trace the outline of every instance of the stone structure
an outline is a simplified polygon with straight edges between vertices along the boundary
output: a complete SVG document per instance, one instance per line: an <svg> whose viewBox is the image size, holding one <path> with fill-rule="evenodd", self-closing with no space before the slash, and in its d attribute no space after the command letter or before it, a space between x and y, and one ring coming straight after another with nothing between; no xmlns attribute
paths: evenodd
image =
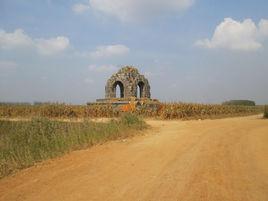
<svg viewBox="0 0 268 201"><path fill-rule="evenodd" d="M121 68L118 72L112 75L110 79L108 79L105 89L105 98L107 99L111 99L116 98L116 87L119 86L120 90L120 97L118 98L122 98L127 99L132 97L139 98L145 98L150 99L151 97L150 90L150 86L148 80L144 77L145 76L140 74L136 68L128 66ZM139 93L140 97L138 97L138 91L139 89Z"/></svg>

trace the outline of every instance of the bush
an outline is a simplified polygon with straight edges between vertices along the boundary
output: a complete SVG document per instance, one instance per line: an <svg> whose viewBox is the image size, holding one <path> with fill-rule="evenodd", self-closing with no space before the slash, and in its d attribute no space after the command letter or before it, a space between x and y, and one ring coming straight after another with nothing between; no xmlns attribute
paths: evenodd
<svg viewBox="0 0 268 201"><path fill-rule="evenodd" d="M268 118L268 106L267 104L264 108L264 118Z"/></svg>
<svg viewBox="0 0 268 201"><path fill-rule="evenodd" d="M120 121L125 125L131 126L135 126L136 128L136 126L140 127L138 126L144 127L145 123L144 122L141 118L134 114L130 113L123 113L121 117L120 116Z"/></svg>
<svg viewBox="0 0 268 201"><path fill-rule="evenodd" d="M248 106L254 106L256 105L254 101L248 100L232 100L224 102L221 104L226 105L233 105Z"/></svg>

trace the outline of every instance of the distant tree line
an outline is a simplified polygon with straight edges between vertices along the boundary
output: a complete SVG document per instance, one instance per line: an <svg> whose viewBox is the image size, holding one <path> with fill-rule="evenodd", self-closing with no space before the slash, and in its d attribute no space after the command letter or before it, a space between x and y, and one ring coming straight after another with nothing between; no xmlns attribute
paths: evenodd
<svg viewBox="0 0 268 201"><path fill-rule="evenodd" d="M65 103L50 102L42 102L36 101L32 103L30 102L0 102L0 105L4 106L7 105L5 106L11 105L9 106L19 105L24 106L35 105L39 106L40 105L54 105L63 104Z"/></svg>
<svg viewBox="0 0 268 201"><path fill-rule="evenodd" d="M0 105L4 105L2 106L9 105L23 105L27 106L28 105L33 105L31 103L27 102L0 102Z"/></svg>
<svg viewBox="0 0 268 201"><path fill-rule="evenodd" d="M254 106L256 105L254 101L248 100L229 100L231 101L226 101L221 104L224 105L235 105L250 106Z"/></svg>

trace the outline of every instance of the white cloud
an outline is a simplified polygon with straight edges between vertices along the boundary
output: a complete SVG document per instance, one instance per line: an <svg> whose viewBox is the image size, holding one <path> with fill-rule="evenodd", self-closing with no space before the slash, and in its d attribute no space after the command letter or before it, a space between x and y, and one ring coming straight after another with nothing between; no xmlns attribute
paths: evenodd
<svg viewBox="0 0 268 201"><path fill-rule="evenodd" d="M29 36L21 29L17 29L13 32L8 33L2 30L0 30L0 48L3 49L11 49L28 48L32 48L38 51L40 54L49 55L60 53L69 47L69 40L68 38L63 36L59 36L54 38L44 39L34 39Z"/></svg>
<svg viewBox="0 0 268 201"><path fill-rule="evenodd" d="M99 46L97 47L95 51L89 53L89 56L94 59L100 59L114 57L123 56L129 53L130 49L127 46L119 44L117 45Z"/></svg>
<svg viewBox="0 0 268 201"><path fill-rule="evenodd" d="M79 13L83 12L88 9L88 6L92 8L94 11L99 12L106 15L114 17L124 22L129 22L145 20L152 19L158 16L165 15L172 13L177 13L190 7L194 2L194 0L164 0L166 1L160 0L116 0L110 1L112 0L89 0L89 4L78 4L74 5L73 10Z"/></svg>
<svg viewBox="0 0 268 201"><path fill-rule="evenodd" d="M262 19L261 21L260 19L259 25L260 35L263 37L268 37L268 20Z"/></svg>
<svg viewBox="0 0 268 201"><path fill-rule="evenodd" d="M26 35L22 29L17 29L12 33L8 33L3 30L0 30L0 48L7 49L14 49L24 47L28 47L33 45L33 42L31 38L27 35Z"/></svg>
<svg viewBox="0 0 268 201"><path fill-rule="evenodd" d="M117 67L113 65L98 65L92 64L94 65L90 65L89 64L88 69L93 72L103 73L110 72L114 72L118 70L118 67Z"/></svg>
<svg viewBox="0 0 268 201"><path fill-rule="evenodd" d="M39 52L40 53L46 55L51 55L59 53L65 50L69 47L69 40L67 37L59 36L59 37L48 39L37 39L36 42L36 46Z"/></svg>
<svg viewBox="0 0 268 201"><path fill-rule="evenodd" d="M232 50L247 51L256 51L262 47L262 42L268 35L268 20L261 20L257 26L251 19L246 19L242 22L236 21L231 18L225 18L223 22L222 22L217 26L211 39L205 39L197 41L196 45L201 47L213 49L216 48L220 48Z"/></svg>
<svg viewBox="0 0 268 201"><path fill-rule="evenodd" d="M72 8L73 12L74 12L78 14L84 13L86 11L91 7L87 4L83 4L79 3L74 5L73 6Z"/></svg>

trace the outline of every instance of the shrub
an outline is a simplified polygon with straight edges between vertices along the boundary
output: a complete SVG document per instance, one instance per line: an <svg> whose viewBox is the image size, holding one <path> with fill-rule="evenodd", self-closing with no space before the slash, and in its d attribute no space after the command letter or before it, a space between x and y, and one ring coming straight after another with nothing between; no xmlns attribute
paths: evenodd
<svg viewBox="0 0 268 201"><path fill-rule="evenodd" d="M268 106L267 104L264 108L264 118L268 118Z"/></svg>
<svg viewBox="0 0 268 201"><path fill-rule="evenodd" d="M133 126L142 126L142 128L145 124L143 120L141 118L134 114L130 113L123 113L121 117L120 116L120 120L124 125Z"/></svg>

